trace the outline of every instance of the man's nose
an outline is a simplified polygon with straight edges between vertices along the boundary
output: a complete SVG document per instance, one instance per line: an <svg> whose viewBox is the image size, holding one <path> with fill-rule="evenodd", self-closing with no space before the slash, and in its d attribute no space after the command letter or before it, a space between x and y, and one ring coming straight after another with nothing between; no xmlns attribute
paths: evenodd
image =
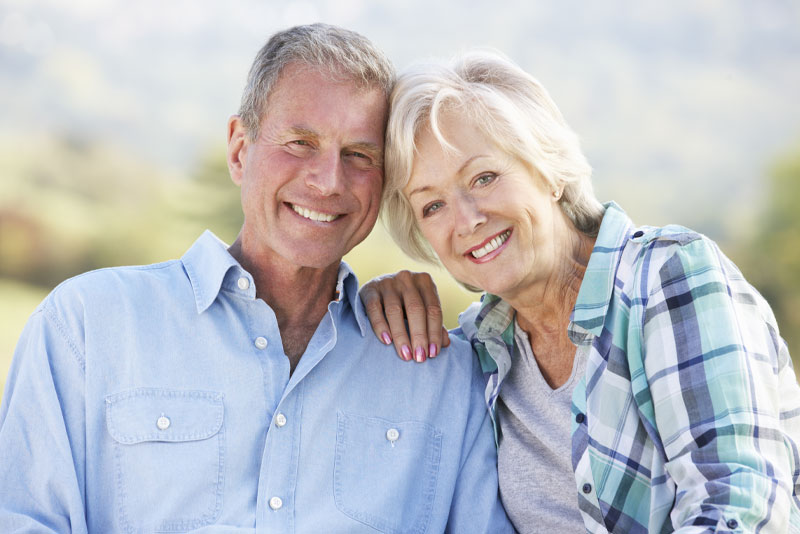
<svg viewBox="0 0 800 534"><path fill-rule="evenodd" d="M481 207L479 202L469 194L465 193L460 195L456 199L454 208L455 228L458 235L464 237L471 235L481 226L486 223L487 217Z"/></svg>
<svg viewBox="0 0 800 534"><path fill-rule="evenodd" d="M338 150L328 150L324 151L320 151L315 158L314 165L310 171L306 176L306 184L310 187L318 191L322 196L329 196L341 192L344 185L344 171L342 159Z"/></svg>

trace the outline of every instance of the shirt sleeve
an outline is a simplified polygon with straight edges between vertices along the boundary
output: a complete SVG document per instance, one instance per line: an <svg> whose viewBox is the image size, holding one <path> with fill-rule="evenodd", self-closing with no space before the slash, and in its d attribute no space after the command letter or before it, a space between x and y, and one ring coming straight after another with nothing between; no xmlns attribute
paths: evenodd
<svg viewBox="0 0 800 534"><path fill-rule="evenodd" d="M451 533L514 533L500 500L498 487L497 458L491 423L483 396L484 382L477 358L471 355L473 375L470 397L471 406L465 431L460 469L453 496L446 532Z"/></svg>
<svg viewBox="0 0 800 534"><path fill-rule="evenodd" d="M797 447L787 433L788 414L800 407L798 388L786 346L779 336L771 311L765 301L743 278L737 268L708 240L700 237L692 242L669 245L675 249L664 263L641 281L650 288L642 321L642 357L646 387L634 388L638 402L650 405L656 433L667 459L666 469L676 486L676 498L671 514L672 523L679 532L786 532L790 523Z"/></svg>
<svg viewBox="0 0 800 534"><path fill-rule="evenodd" d="M85 440L83 361L54 312L43 304L31 317L20 339L15 352L5 389L0 416L0 532L9 533L86 533L87 529L84 510L84 460Z"/></svg>

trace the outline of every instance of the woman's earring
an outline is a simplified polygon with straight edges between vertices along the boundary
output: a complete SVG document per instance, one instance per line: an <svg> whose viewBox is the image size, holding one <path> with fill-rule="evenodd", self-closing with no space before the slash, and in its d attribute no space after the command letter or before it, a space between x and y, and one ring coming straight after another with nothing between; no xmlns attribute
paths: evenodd
<svg viewBox="0 0 800 534"><path fill-rule="evenodd" d="M560 199L563 192L563 190L558 190L558 189L553 192L553 198L554 196L555 200L559 200Z"/></svg>

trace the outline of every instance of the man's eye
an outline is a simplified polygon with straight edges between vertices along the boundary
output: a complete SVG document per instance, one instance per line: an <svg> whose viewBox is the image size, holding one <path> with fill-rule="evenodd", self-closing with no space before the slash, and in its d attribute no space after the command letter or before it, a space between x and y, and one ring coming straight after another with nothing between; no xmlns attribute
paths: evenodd
<svg viewBox="0 0 800 534"><path fill-rule="evenodd" d="M310 144L308 141L304 140L294 140L289 143L299 146L310 146Z"/></svg>
<svg viewBox="0 0 800 534"><path fill-rule="evenodd" d="M356 158L359 160L363 160L362 163L366 162L370 162L372 161L372 157L364 153L356 151L350 151L345 153L345 155L351 157Z"/></svg>
<svg viewBox="0 0 800 534"><path fill-rule="evenodd" d="M440 201L435 201L425 206L422 211L423 217L427 217L434 214L440 210L444 205L444 203Z"/></svg>

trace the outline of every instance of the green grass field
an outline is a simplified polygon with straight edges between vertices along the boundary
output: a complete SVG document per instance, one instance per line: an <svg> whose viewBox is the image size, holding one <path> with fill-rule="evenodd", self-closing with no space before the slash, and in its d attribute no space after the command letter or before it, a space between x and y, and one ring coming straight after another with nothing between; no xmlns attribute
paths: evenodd
<svg viewBox="0 0 800 534"><path fill-rule="evenodd" d="M49 289L20 283L12 280L0 278L0 395L3 390L16 343L28 318L39 303L49 291Z"/></svg>

